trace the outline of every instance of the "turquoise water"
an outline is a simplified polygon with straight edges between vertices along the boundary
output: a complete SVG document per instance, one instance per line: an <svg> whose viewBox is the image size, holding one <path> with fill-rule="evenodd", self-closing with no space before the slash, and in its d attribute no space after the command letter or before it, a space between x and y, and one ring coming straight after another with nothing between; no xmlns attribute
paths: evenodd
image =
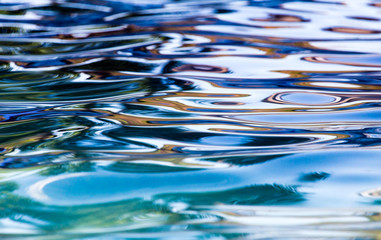
<svg viewBox="0 0 381 240"><path fill-rule="evenodd" d="M379 239L381 235L381 2L368 0L279 1L275 0L207 0L203 1L181 0L136 1L129 0L0 0L0 239L303 239Z"/></svg>

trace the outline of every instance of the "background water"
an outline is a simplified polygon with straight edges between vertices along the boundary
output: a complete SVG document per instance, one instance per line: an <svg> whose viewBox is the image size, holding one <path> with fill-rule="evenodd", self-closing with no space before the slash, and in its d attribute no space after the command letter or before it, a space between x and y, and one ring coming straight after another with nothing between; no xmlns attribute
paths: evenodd
<svg viewBox="0 0 381 240"><path fill-rule="evenodd" d="M236 0L155 0L0 0L0 219L0 238L5 239L227 239L301 238L375 239L381 236L381 2L368 0L324 0L318 1Z"/></svg>

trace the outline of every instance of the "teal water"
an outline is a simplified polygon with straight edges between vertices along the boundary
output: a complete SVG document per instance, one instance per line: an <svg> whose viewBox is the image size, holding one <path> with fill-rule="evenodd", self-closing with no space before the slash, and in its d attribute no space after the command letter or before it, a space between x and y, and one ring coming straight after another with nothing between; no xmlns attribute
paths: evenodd
<svg viewBox="0 0 381 240"><path fill-rule="evenodd" d="M302 0L222 0L218 1L168 0L149 1L118 0L0 0L0 239L280 239L380 239L381 232L381 2L369 0Z"/></svg>

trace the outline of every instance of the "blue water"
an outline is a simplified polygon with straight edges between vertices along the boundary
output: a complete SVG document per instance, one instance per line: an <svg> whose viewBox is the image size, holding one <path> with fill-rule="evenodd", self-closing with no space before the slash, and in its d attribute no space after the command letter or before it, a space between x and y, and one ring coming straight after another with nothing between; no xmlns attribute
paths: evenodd
<svg viewBox="0 0 381 240"><path fill-rule="evenodd" d="M379 239L381 233L381 2L370 0L282 0L206 0L202 1L188 0L0 0L0 239L7 239L318 239Z"/></svg>

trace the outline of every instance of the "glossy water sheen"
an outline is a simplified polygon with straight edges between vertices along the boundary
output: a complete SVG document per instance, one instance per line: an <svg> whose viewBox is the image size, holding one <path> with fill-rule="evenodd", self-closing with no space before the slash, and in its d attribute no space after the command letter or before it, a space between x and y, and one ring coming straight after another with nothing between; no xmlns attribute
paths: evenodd
<svg viewBox="0 0 381 240"><path fill-rule="evenodd" d="M282 0L202 0L0 0L0 224L0 239L238 239L299 238L376 239L381 235L381 2L369 0L308 0L302 1Z"/></svg>

